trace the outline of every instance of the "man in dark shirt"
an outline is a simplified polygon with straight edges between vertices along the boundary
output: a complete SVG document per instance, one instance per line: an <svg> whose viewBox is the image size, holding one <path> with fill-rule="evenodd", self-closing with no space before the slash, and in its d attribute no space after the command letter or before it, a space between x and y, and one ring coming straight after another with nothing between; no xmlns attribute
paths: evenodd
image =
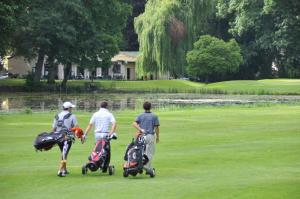
<svg viewBox="0 0 300 199"><path fill-rule="evenodd" d="M155 151L155 139L157 144L159 141L159 126L160 126L158 117L153 113L149 110L151 110L151 103L146 101L143 105L145 112L139 115L136 119L133 125L139 132L147 136L145 137L146 145L146 150L145 152L149 159L149 161L146 166L145 166L148 171L153 169L152 166L152 162Z"/></svg>

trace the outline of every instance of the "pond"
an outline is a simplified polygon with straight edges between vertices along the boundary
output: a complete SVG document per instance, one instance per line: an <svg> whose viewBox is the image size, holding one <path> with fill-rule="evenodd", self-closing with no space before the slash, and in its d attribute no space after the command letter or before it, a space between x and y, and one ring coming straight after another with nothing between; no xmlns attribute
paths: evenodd
<svg viewBox="0 0 300 199"><path fill-rule="evenodd" d="M209 105L214 106L232 105L265 103L284 104L291 104L300 103L300 96L282 95L238 95L194 94L109 94L111 93L96 94L92 93L88 94L66 94L44 93L0 93L0 99L1 107L0 112L15 112L27 109L31 109L34 111L46 111L53 110L55 111L60 110L64 101L70 101L77 105L76 110L92 112L100 108L100 103L104 100L108 100L111 110L137 109L141 109L142 105L144 101L150 101L155 109L170 107L201 106L205 106Z"/></svg>

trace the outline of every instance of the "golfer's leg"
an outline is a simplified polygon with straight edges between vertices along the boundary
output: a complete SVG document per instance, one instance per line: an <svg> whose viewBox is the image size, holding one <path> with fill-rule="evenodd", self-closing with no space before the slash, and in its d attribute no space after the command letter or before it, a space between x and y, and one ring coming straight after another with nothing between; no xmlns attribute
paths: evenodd
<svg viewBox="0 0 300 199"><path fill-rule="evenodd" d="M152 162L155 151L155 144L154 139L155 141L155 136L151 135L147 135L146 138L146 143L148 143L146 147L146 152L145 152L147 156L149 158L149 162L144 166L148 169L152 169Z"/></svg>
<svg viewBox="0 0 300 199"><path fill-rule="evenodd" d="M65 141L63 142L62 153L62 157L61 166L60 170L68 173L67 170L66 166L67 164L67 157L72 144L72 142L70 141Z"/></svg>
<svg viewBox="0 0 300 199"><path fill-rule="evenodd" d="M61 175L61 172L63 172L64 163L63 156L63 151L64 143L59 143L58 145L60 149L61 153L61 161L59 163L59 168L58 175Z"/></svg>
<svg viewBox="0 0 300 199"><path fill-rule="evenodd" d="M62 160L66 160L67 158L67 156L69 145L67 141L64 141L64 143L62 153Z"/></svg>

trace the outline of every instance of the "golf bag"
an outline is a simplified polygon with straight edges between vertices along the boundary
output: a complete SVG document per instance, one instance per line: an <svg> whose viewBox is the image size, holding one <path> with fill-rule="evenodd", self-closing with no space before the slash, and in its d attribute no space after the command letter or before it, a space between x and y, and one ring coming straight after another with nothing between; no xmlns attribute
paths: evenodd
<svg viewBox="0 0 300 199"><path fill-rule="evenodd" d="M54 132L48 133L44 132L40 134L36 137L36 138L34 142L34 146L37 151L45 151L49 150L56 144L63 141L64 137L64 134L62 133L52 133Z"/></svg>
<svg viewBox="0 0 300 199"><path fill-rule="evenodd" d="M125 153L124 160L126 161L123 165L123 175L124 177L128 177L128 175L136 176L138 173L142 174L144 169L147 171L145 172L151 176L149 177L154 177L155 175L154 170L148 171L143 167L148 163L149 159L147 155L145 153L146 145L145 140L145 136L139 134L135 140L133 139L131 143L128 145Z"/></svg>
<svg viewBox="0 0 300 199"><path fill-rule="evenodd" d="M68 131L67 129L62 129L60 132L56 133L53 132L49 133L44 132L38 135L35 140L34 143L34 147L36 150L37 151L47 151L51 149L56 144L62 143L65 140L71 140L73 143L75 140L75 134L76 136L76 137L80 138L81 134L79 133L76 134L76 132L81 131L79 132L83 131L79 128L73 128L72 131ZM74 129L77 131L73 132L73 130Z"/></svg>
<svg viewBox="0 0 300 199"><path fill-rule="evenodd" d="M95 146L91 154L88 158L89 162L82 167L82 175L86 175L88 170L94 172L98 170L102 171L103 173L107 173L107 169L109 171L109 175L113 175L115 170L114 166L113 165L109 165L110 163L111 152L110 145L110 140L113 139L117 139L116 135L114 135L110 137L108 136L97 141Z"/></svg>

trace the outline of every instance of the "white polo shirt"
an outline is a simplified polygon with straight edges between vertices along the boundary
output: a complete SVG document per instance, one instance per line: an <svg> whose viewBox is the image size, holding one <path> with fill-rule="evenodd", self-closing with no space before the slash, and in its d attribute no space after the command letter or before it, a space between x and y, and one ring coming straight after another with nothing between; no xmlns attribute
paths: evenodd
<svg viewBox="0 0 300 199"><path fill-rule="evenodd" d="M100 110L99 111L94 113L90 121L90 124L93 124L95 127L95 133L107 133L110 131L109 126L110 128L110 124L112 124L116 123L116 121L113 115L108 110L104 108L100 108Z"/></svg>

